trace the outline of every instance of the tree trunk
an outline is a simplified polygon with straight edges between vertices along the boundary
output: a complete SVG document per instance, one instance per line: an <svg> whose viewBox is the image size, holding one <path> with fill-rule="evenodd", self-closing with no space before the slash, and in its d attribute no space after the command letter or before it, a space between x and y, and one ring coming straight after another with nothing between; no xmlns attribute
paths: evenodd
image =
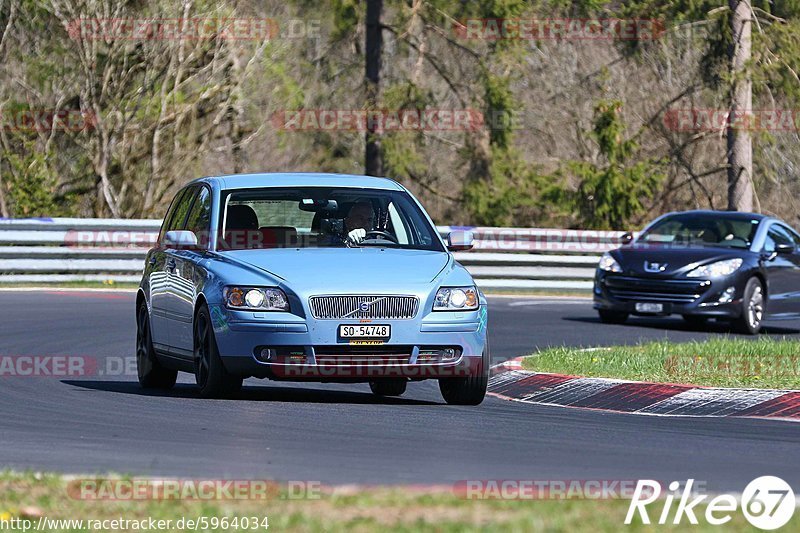
<svg viewBox="0 0 800 533"><path fill-rule="evenodd" d="M730 117L727 134L728 178L728 210L753 211L752 155L752 140L749 120L745 117L752 112L752 82L749 74L745 73L746 65L751 58L751 22L752 14L748 2L744 0L728 0L731 11L731 26L733 41L729 50L729 56L733 81L731 92Z"/></svg>
<svg viewBox="0 0 800 533"><path fill-rule="evenodd" d="M372 112L378 112L379 81L380 75L382 43L381 22L381 14L384 0L368 0L366 16L366 41L365 45L366 65L365 71L366 77L366 104L368 115ZM365 175L382 176L383 170L380 140L380 132L376 131L376 122L367 118L367 130L365 134Z"/></svg>

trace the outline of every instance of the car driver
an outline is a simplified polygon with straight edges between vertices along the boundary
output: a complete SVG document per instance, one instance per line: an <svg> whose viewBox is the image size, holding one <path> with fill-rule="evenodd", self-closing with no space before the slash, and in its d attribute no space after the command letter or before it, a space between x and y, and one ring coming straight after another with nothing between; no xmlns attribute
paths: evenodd
<svg viewBox="0 0 800 533"><path fill-rule="evenodd" d="M367 232L374 229L374 211L371 203L367 201L359 201L353 205L344 221L345 242L350 245L358 245L366 236Z"/></svg>

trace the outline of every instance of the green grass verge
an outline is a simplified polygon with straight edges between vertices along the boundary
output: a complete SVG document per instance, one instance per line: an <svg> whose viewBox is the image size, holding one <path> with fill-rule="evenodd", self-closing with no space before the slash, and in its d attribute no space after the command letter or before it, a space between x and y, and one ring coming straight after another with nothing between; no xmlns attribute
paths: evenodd
<svg viewBox="0 0 800 533"><path fill-rule="evenodd" d="M326 493L319 499L292 500L282 493L267 501L114 501L85 501L68 496L66 481L56 475L0 473L0 519L23 517L37 522L39 516L54 519L110 520L114 519L141 520L150 518L176 521L181 518L268 517L269 531L330 531L334 532L409 531L459 532L466 531L588 531L597 532L638 531L681 531L687 526L645 526L635 521L631 526L623 525L629 502L625 500L468 500L444 490L433 492L396 488L352 489L342 493ZM740 511L733 512L733 520L725 526L726 531L745 531L750 530ZM696 512L702 524L691 527L693 531L719 531L716 527L704 523L702 506ZM663 503L654 503L650 518L656 521ZM49 531L82 531L76 528L60 528L51 526ZM236 530L222 527L205 529L209 531ZM179 531L174 526L166 531Z"/></svg>
<svg viewBox="0 0 800 533"><path fill-rule="evenodd" d="M590 377L603 377L642 381L728 387L792 389L800 389L800 341L765 338L751 340L723 337L704 341L674 343L665 341L645 343L631 346L617 346L589 350L561 347L548 349L523 359L523 367L530 370Z"/></svg>

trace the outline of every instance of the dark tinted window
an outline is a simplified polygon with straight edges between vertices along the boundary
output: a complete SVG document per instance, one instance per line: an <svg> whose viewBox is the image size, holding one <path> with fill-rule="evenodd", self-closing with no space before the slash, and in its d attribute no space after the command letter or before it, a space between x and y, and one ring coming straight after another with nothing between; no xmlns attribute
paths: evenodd
<svg viewBox="0 0 800 533"><path fill-rule="evenodd" d="M671 216L661 220L641 235L637 242L659 245L721 247L746 249L750 247L760 220L726 216L722 213L713 215L692 213Z"/></svg>
<svg viewBox="0 0 800 533"><path fill-rule="evenodd" d="M163 241L164 236L168 230L168 227L174 215L175 211L186 191L185 189L182 189L173 199L166 213L161 226L158 238L158 243L164 242Z"/></svg>
<svg viewBox="0 0 800 533"><path fill-rule="evenodd" d="M184 229L184 225L187 216L192 204L193 199L197 192L197 187L195 186L187 189L176 201L176 206L167 225L166 231L180 230Z"/></svg>
<svg viewBox="0 0 800 533"><path fill-rule="evenodd" d="M775 224L770 227L764 245L764 251L769 252L775 251L776 244L786 244L797 245L790 231L779 225Z"/></svg>
<svg viewBox="0 0 800 533"><path fill-rule="evenodd" d="M210 228L211 214L211 204L210 191L205 187L201 186L192 206L185 225L185 229L194 232L197 237L201 247L206 248L208 241L208 236Z"/></svg>

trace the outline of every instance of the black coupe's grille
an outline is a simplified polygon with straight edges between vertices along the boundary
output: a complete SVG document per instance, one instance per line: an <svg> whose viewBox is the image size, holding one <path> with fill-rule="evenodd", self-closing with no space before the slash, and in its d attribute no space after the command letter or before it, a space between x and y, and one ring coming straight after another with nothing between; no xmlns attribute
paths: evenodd
<svg viewBox="0 0 800 533"><path fill-rule="evenodd" d="M605 285L609 293L613 298L624 301L638 301L684 303L693 303L710 285L708 281L679 280L664 280L617 276L606 276Z"/></svg>
<svg viewBox="0 0 800 533"><path fill-rule="evenodd" d="M314 296L310 298L311 312L315 319L408 319L415 317L418 307L419 299L413 296L358 295Z"/></svg>

